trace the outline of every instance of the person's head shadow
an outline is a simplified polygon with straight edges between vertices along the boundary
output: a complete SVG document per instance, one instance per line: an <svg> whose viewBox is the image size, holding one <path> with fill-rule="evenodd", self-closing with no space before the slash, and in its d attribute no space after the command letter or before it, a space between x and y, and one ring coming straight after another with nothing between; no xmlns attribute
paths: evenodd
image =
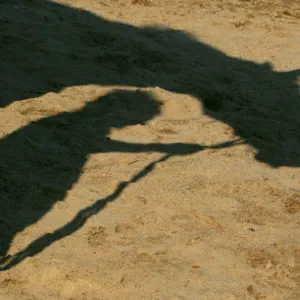
<svg viewBox="0 0 300 300"><path fill-rule="evenodd" d="M137 89L135 90L126 90L116 89L101 97L94 101L87 102L85 106L80 111L75 113L76 117L86 123L86 119L91 119L95 120L95 128L98 129L102 127L106 133L111 128L122 128L128 126L140 124L143 125L148 121L159 115L161 112L161 104L151 93ZM89 130L85 132L88 134Z"/></svg>

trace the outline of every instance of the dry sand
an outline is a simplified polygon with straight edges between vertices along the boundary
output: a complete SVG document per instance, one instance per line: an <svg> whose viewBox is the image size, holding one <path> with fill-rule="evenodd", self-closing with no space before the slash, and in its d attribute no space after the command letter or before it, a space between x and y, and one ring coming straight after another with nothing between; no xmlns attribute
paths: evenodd
<svg viewBox="0 0 300 300"><path fill-rule="evenodd" d="M1 249L0 300L47 299L72 300L149 299L283 300L300 299L300 104L299 91L300 59L300 4L298 0L216 0L210 1L172 0L71 0L50 2L45 0L0 0L0 52L1 64L0 93L0 121L1 129L0 152L0 245Z"/></svg>

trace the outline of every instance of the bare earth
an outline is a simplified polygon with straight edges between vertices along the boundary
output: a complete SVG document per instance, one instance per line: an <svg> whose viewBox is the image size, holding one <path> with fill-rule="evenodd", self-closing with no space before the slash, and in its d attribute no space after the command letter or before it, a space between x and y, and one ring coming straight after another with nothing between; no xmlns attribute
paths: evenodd
<svg viewBox="0 0 300 300"><path fill-rule="evenodd" d="M64 1L36 0L0 0L0 135L0 300L44 299L49 300L108 300L112 299L175 300L213 299L222 300L300 300L300 0L68 0Z"/></svg>

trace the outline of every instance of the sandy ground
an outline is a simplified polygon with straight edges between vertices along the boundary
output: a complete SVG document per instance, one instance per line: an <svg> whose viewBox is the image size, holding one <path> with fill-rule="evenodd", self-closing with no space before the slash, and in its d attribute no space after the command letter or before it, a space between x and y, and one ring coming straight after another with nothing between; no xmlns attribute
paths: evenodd
<svg viewBox="0 0 300 300"><path fill-rule="evenodd" d="M75 300L142 299L293 300L300 299L300 101L299 94L300 58L300 4L298 0L215 0L211 1L101 0L51 1L41 0L1 0L0 5L0 54L1 60L0 107L0 248L0 300L47 299Z"/></svg>

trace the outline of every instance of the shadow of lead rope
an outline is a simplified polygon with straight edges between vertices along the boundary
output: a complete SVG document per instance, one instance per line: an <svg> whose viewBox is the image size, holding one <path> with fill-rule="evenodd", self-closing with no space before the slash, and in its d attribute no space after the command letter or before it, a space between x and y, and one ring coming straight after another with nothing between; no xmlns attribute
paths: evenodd
<svg viewBox="0 0 300 300"><path fill-rule="evenodd" d="M28 257L31 257L41 252L46 248L55 242L60 240L72 234L83 226L89 218L101 211L110 202L114 201L124 190L129 184L137 182L152 171L158 163L163 162L176 155L177 154L169 153L157 160L152 162L131 178L131 180L120 183L114 192L105 198L97 201L90 206L87 207L78 212L76 216L67 224L51 233L47 233L34 241L23 250L12 256L8 256L2 264L0 271L4 271L9 269L21 262ZM202 149L198 148L198 150L211 149L218 149L225 148L243 143L244 142L240 139L211 146L201 146Z"/></svg>

